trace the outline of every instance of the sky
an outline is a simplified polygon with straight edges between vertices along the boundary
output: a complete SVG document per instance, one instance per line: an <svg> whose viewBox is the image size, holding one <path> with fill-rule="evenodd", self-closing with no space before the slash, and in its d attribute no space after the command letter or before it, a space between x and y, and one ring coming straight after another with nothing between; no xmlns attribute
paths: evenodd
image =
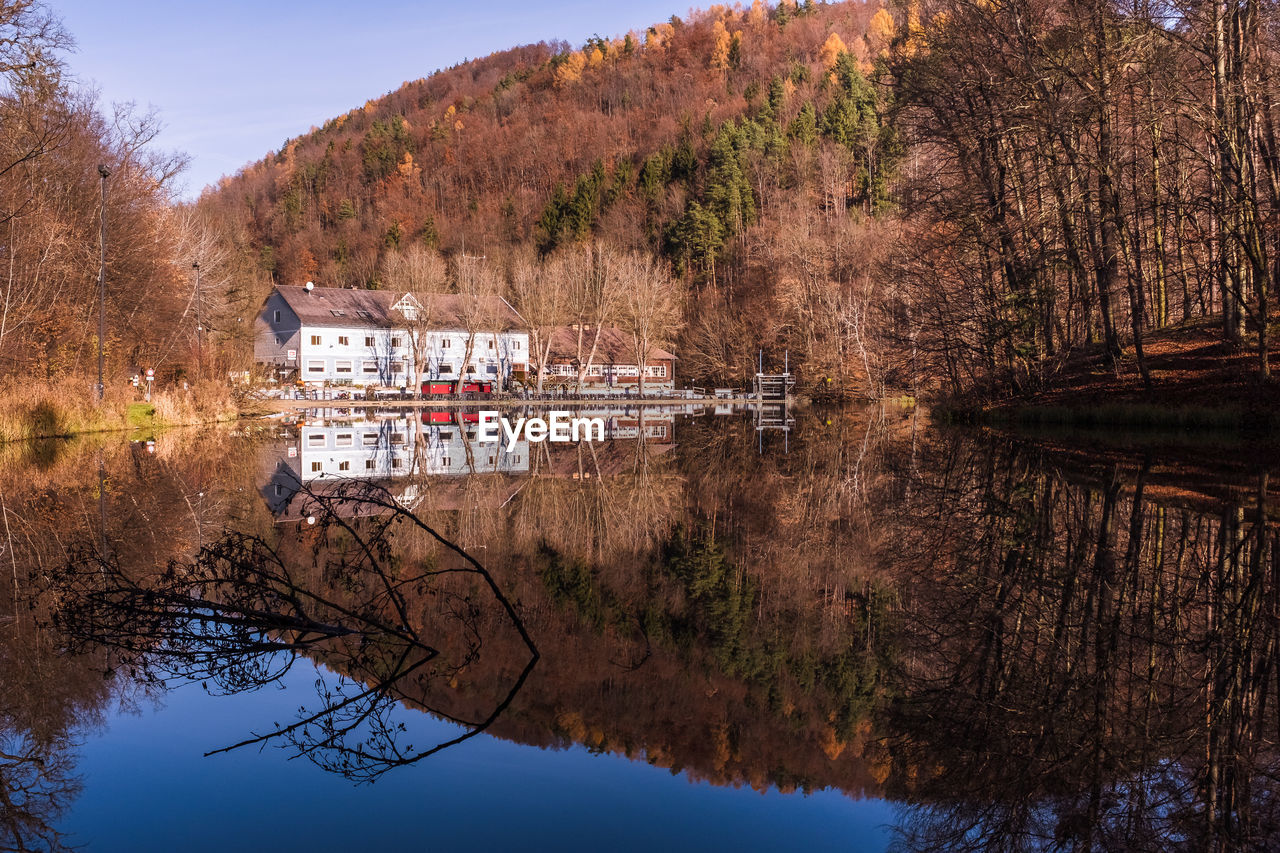
<svg viewBox="0 0 1280 853"><path fill-rule="evenodd" d="M158 111L165 129L155 144L162 149L184 151L192 161L183 178L183 198L196 198L202 188L277 149L290 138L432 71L520 44L561 38L576 47L595 33L609 38L687 13L688 0L630 0L624 3L509 0L478 2L360 2L265 0L206 3L183 0L47 0L77 44L67 63L78 81L98 88L103 105L131 101Z"/></svg>

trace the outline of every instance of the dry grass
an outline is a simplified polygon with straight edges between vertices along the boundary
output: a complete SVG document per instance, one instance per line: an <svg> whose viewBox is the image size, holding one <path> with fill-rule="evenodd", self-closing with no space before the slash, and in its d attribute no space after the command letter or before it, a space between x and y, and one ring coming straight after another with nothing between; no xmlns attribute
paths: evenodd
<svg viewBox="0 0 1280 853"><path fill-rule="evenodd" d="M44 438L67 437L78 434L203 423L236 418L237 409L229 389L215 382L201 383L188 391L168 390L154 394L151 407L140 403L134 390L127 387L110 387L101 406L93 401L93 381L70 378L49 383L7 383L0 386L0 443Z"/></svg>
<svg viewBox="0 0 1280 853"><path fill-rule="evenodd" d="M234 419L238 414L238 408L230 390L225 384L207 380L196 384L186 391L179 389L164 391L153 395L155 426L193 425Z"/></svg>

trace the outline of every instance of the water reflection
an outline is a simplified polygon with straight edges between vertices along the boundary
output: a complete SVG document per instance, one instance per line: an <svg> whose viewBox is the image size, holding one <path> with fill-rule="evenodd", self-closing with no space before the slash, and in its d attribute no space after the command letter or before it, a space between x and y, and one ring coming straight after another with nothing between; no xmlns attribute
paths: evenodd
<svg viewBox="0 0 1280 853"><path fill-rule="evenodd" d="M96 554L73 561L57 579L56 594L64 603L55 622L75 646L107 649L111 668L129 667L131 678L171 687L174 679L202 682L206 689L227 694L251 691L280 680L302 654L343 675L336 689L325 687L316 706L299 710L298 719L214 752L277 743L355 781L371 781L392 768L408 765L483 731L504 710L532 670L539 656L517 613L481 563L447 541L400 505L386 489L353 481L319 495L302 486L295 497L305 499L310 515L307 537L275 545L256 535L232 532L201 548L194 563L173 562L160 574L138 578L116 560ZM526 664L507 688L497 672L484 670L481 649L495 625L483 612L496 607L525 646ZM395 717L398 707L408 700L469 730L444 743L424 747L402 743ZM432 680L443 680L456 689L465 672L468 679L481 674L476 694L493 693L493 709L461 716L422 702ZM407 560L402 557L415 536L440 543L453 560Z"/></svg>
<svg viewBox="0 0 1280 853"><path fill-rule="evenodd" d="M899 845L911 850L1002 849L1268 849L1279 842L1275 698L1278 605L1277 532L1269 508L1277 500L1267 473L1191 460L1175 466L1155 455L974 443L966 436L953 436L932 448L925 474L910 475L911 494L899 504L899 555L893 560L902 588L911 590L899 696L885 714L886 752L893 765L886 792L917 804L908 810Z"/></svg>
<svg viewBox="0 0 1280 853"><path fill-rule="evenodd" d="M793 423L755 413L613 411L608 441L573 444L478 445L469 410L411 416L325 411L251 435L161 435L155 451L106 452L100 479L93 451L70 449L38 466L7 456L1 584L0 665L5 668L3 787L46 792L25 800L29 823L8 832L37 838L76 797L74 745L111 703L157 697L174 678L203 682L211 694L255 690L304 658L340 675L293 720L246 719L243 745L278 744L328 770L365 782L419 760L442 744L407 743L402 725L420 710L510 742L622 755L718 785L883 797L903 804L895 845L902 849L1262 848L1276 845L1278 582L1274 482L1256 456L1153 447L1094 446L927 429L908 411L797 412Z"/></svg>

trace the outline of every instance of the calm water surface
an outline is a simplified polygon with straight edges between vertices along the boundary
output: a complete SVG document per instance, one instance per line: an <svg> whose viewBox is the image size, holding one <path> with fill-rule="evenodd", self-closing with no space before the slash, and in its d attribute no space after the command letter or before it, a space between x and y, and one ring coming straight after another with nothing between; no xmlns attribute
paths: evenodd
<svg viewBox="0 0 1280 853"><path fill-rule="evenodd" d="M606 442L500 448L474 441L472 414L322 412L239 430L168 433L146 441L4 447L0 576L0 844L5 849L407 849L1260 849L1279 841L1275 697L1280 607L1270 456L1251 446L1206 447L1159 437L1127 442L938 431L901 409L785 413L695 409L609 410Z"/></svg>

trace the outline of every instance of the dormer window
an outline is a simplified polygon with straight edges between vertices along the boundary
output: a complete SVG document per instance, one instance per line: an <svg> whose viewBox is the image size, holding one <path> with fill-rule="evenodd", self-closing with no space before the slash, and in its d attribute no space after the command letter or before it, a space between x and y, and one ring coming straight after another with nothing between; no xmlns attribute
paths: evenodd
<svg viewBox="0 0 1280 853"><path fill-rule="evenodd" d="M341 317L345 316L345 311L338 309L332 309L331 314L335 317Z"/></svg>
<svg viewBox="0 0 1280 853"><path fill-rule="evenodd" d="M273 322L278 325L281 321L281 310L274 310L273 315Z"/></svg>

